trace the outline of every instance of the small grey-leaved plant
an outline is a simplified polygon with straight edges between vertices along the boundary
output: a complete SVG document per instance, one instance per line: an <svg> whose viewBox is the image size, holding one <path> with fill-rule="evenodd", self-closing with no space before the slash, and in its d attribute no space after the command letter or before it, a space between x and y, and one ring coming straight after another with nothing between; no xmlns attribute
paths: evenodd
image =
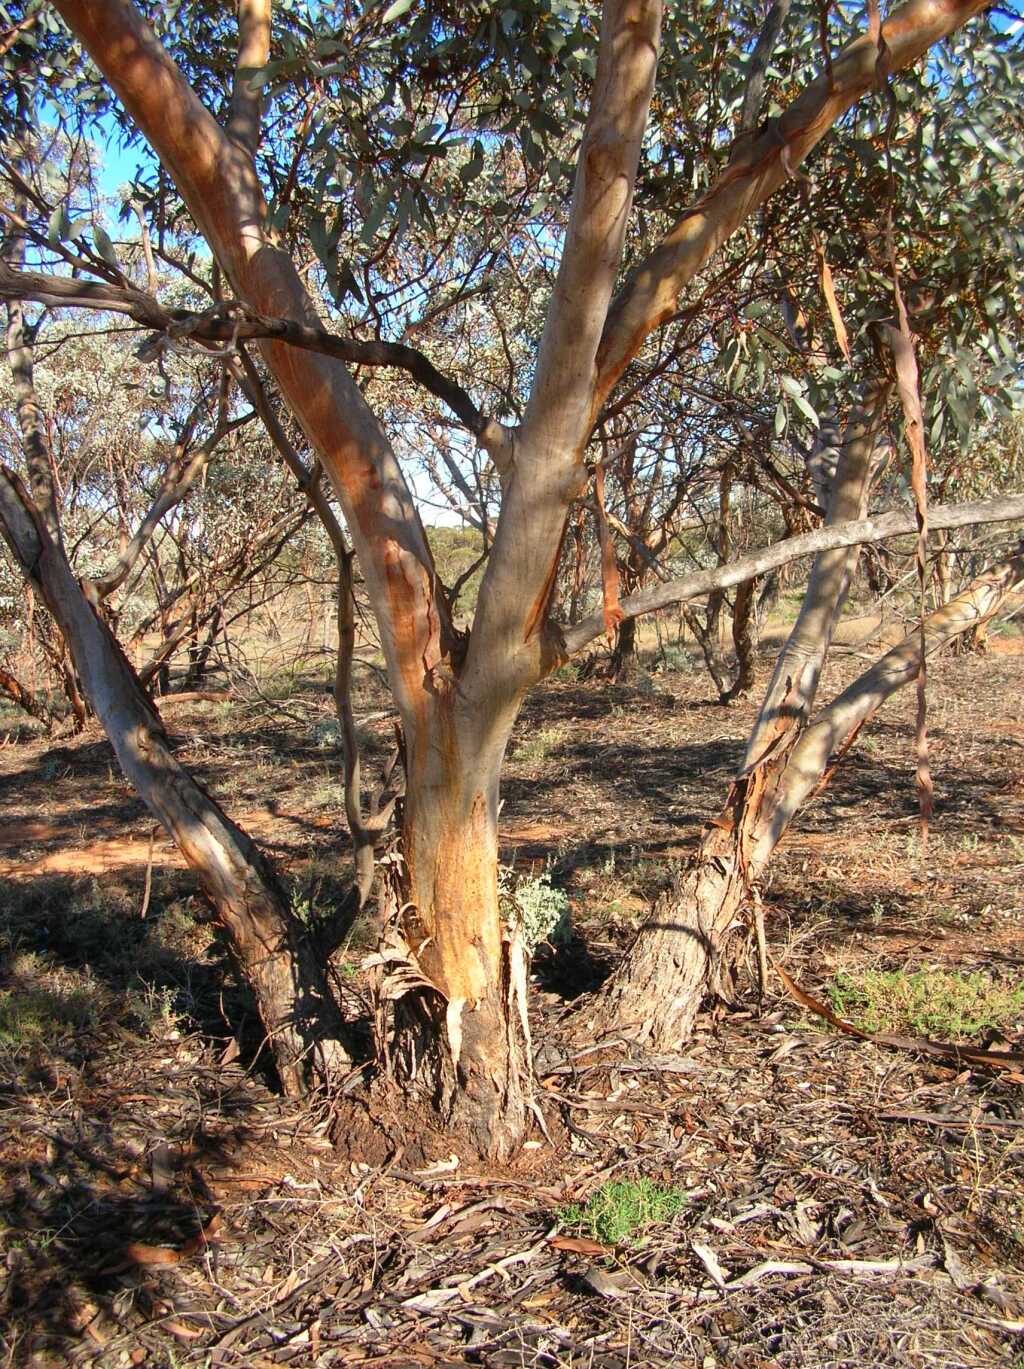
<svg viewBox="0 0 1024 1369"><path fill-rule="evenodd" d="M518 926L530 951L545 940L555 945L567 943L571 936L570 905L566 892L553 886L550 869L537 876L520 874L506 866L499 869L499 893L506 916Z"/></svg>

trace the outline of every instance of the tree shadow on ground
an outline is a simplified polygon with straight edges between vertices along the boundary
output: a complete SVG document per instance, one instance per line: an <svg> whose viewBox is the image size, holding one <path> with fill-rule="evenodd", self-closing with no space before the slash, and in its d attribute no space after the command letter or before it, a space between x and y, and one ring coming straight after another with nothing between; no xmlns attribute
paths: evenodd
<svg viewBox="0 0 1024 1369"><path fill-rule="evenodd" d="M543 943L536 949L531 965L532 978L540 991L566 1001L595 991L609 974L616 958L605 950L592 946L584 936L574 933L569 938L556 944Z"/></svg>
<svg viewBox="0 0 1024 1369"><path fill-rule="evenodd" d="M48 876L8 885L0 895L0 1109L2 1113L0 1258L6 1258L7 1279L0 1297L0 1340L11 1364L61 1364L87 1347L102 1359L104 1341L128 1325L184 1317L178 1266L205 1255L202 1236L219 1207L203 1176L220 1168L231 1171L241 1150L263 1134L267 1119L295 1106L274 1094L271 1058L248 993L234 985L226 956L193 915L188 874L157 871L146 917L139 917L143 876L104 880ZM217 1318L205 1310L201 1323L208 1331Z"/></svg>
<svg viewBox="0 0 1024 1369"><path fill-rule="evenodd" d="M233 976L228 950L213 931L189 873L170 870L153 873L150 902L142 916L145 879L143 871L117 872L116 878L45 876L9 883L0 895L0 992L10 995L14 1041L18 1040L19 1001L39 999L45 1017L47 997L66 997L75 1001L84 1020L119 1018L123 1029L145 1031L157 1018L178 1019L185 1032L196 1032L218 1053L234 1047L272 1083L273 1069L251 995Z"/></svg>
<svg viewBox="0 0 1024 1369"><path fill-rule="evenodd" d="M188 1322L189 1286L182 1284L178 1268L194 1257L214 1257L218 1204L203 1174L234 1171L240 1152L260 1135L268 1104L259 1088L237 1071L204 1068L185 1041L149 1049L135 1042L130 1062L118 1070L107 1045L109 1074L69 1051L49 1050L34 1072L25 1060L0 1059L4 1111L18 1129L17 1145L4 1146L3 1237L8 1278L0 1301L0 1332L11 1364L63 1364L87 1345L95 1356L110 1338L132 1326L170 1317ZM213 1320L207 1310L199 1324L209 1328ZM19 1067L20 1083L12 1082L13 1066Z"/></svg>

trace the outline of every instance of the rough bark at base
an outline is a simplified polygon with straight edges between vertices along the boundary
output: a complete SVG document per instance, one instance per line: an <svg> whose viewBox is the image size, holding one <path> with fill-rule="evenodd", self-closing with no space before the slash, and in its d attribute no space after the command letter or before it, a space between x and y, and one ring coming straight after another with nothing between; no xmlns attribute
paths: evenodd
<svg viewBox="0 0 1024 1369"><path fill-rule="evenodd" d="M440 703L433 726L408 746L402 846L403 864L393 899L406 961L400 970L420 981L398 999L394 1026L393 1065L400 1076L426 1094L445 1124L468 1134L476 1151L490 1159L505 1159L519 1147L529 1123L532 1067L526 1012L527 960L517 931L503 927L498 898L497 793L500 764L509 723L503 719L481 735L477 727L452 716L446 702Z"/></svg>
<svg viewBox="0 0 1024 1369"><path fill-rule="evenodd" d="M454 1008L439 994L428 991L407 995L397 1005L395 1021L394 1069L401 1081L427 1098L441 1123L456 1136L465 1134L476 1154L493 1161L505 1161L517 1152L531 1123L532 1064L518 999L523 986L515 984L514 948L509 944L501 983L486 1001Z"/></svg>
<svg viewBox="0 0 1024 1369"><path fill-rule="evenodd" d="M581 1012L581 1023L598 1035L622 1034L650 1051L676 1050L690 1035L698 1009L711 992L723 993L730 970L730 934L739 927L737 915L747 889L740 870L739 848L727 810L717 825L710 826L691 862L680 872L672 888L662 895L653 912L601 990L600 997Z"/></svg>

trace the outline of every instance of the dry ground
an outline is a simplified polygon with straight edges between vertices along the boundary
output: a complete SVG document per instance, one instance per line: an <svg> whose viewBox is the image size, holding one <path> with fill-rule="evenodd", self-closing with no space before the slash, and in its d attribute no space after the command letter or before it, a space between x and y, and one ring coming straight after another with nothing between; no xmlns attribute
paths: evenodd
<svg viewBox="0 0 1024 1369"><path fill-rule="evenodd" d="M528 703L508 765L503 822L506 860L543 871L571 897L575 936L569 947L537 957L533 1008L544 1123L517 1164L496 1174L435 1142L428 1161L362 1161L347 1129L356 1113L301 1112L271 1092L245 997L230 987L189 881L117 773L108 747L95 733L58 746L24 737L0 750L3 826L0 832L0 1112L4 1210L0 1363L177 1366L489 1365L908 1366L1024 1365L1024 1077L964 1072L834 1035L771 987L766 1002L702 1017L696 1038L681 1056L634 1059L626 1043L595 1051L559 1035L567 1000L594 987L725 792L753 707L710 704L706 676L694 668L646 676L629 688L555 680ZM937 814L926 864L917 857L909 697L886 709L785 845L764 891L770 942L792 975L819 993L840 973L868 968L984 970L1012 987L1024 974L1024 661L1009 638L986 658L945 658L933 668L930 710ZM304 909L326 910L345 886L338 755L315 744L330 701L314 685L275 709L197 703L166 712L180 754L289 871ZM560 1215L610 1179L645 1176L685 1196L674 1217L611 1249L559 1230ZM356 925L338 964L339 981L358 1004L366 929ZM391 723L382 716L367 733L372 764L382 765ZM830 669L833 685L862 665L851 653Z"/></svg>

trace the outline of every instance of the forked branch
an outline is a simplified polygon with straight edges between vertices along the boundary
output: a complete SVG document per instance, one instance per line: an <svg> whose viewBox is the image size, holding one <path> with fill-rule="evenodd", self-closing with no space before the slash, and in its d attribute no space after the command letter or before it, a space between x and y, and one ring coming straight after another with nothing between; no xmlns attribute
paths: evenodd
<svg viewBox="0 0 1024 1369"><path fill-rule="evenodd" d="M600 401L605 398L650 333L674 315L679 294L734 231L781 186L846 111L874 86L877 79L878 44L867 32L845 47L776 120L769 121L741 154L735 157L704 197L686 211L658 247L636 267L612 304L598 355ZM988 6L988 0L909 0L892 13L882 27L888 71L895 73L915 63L931 46Z"/></svg>

